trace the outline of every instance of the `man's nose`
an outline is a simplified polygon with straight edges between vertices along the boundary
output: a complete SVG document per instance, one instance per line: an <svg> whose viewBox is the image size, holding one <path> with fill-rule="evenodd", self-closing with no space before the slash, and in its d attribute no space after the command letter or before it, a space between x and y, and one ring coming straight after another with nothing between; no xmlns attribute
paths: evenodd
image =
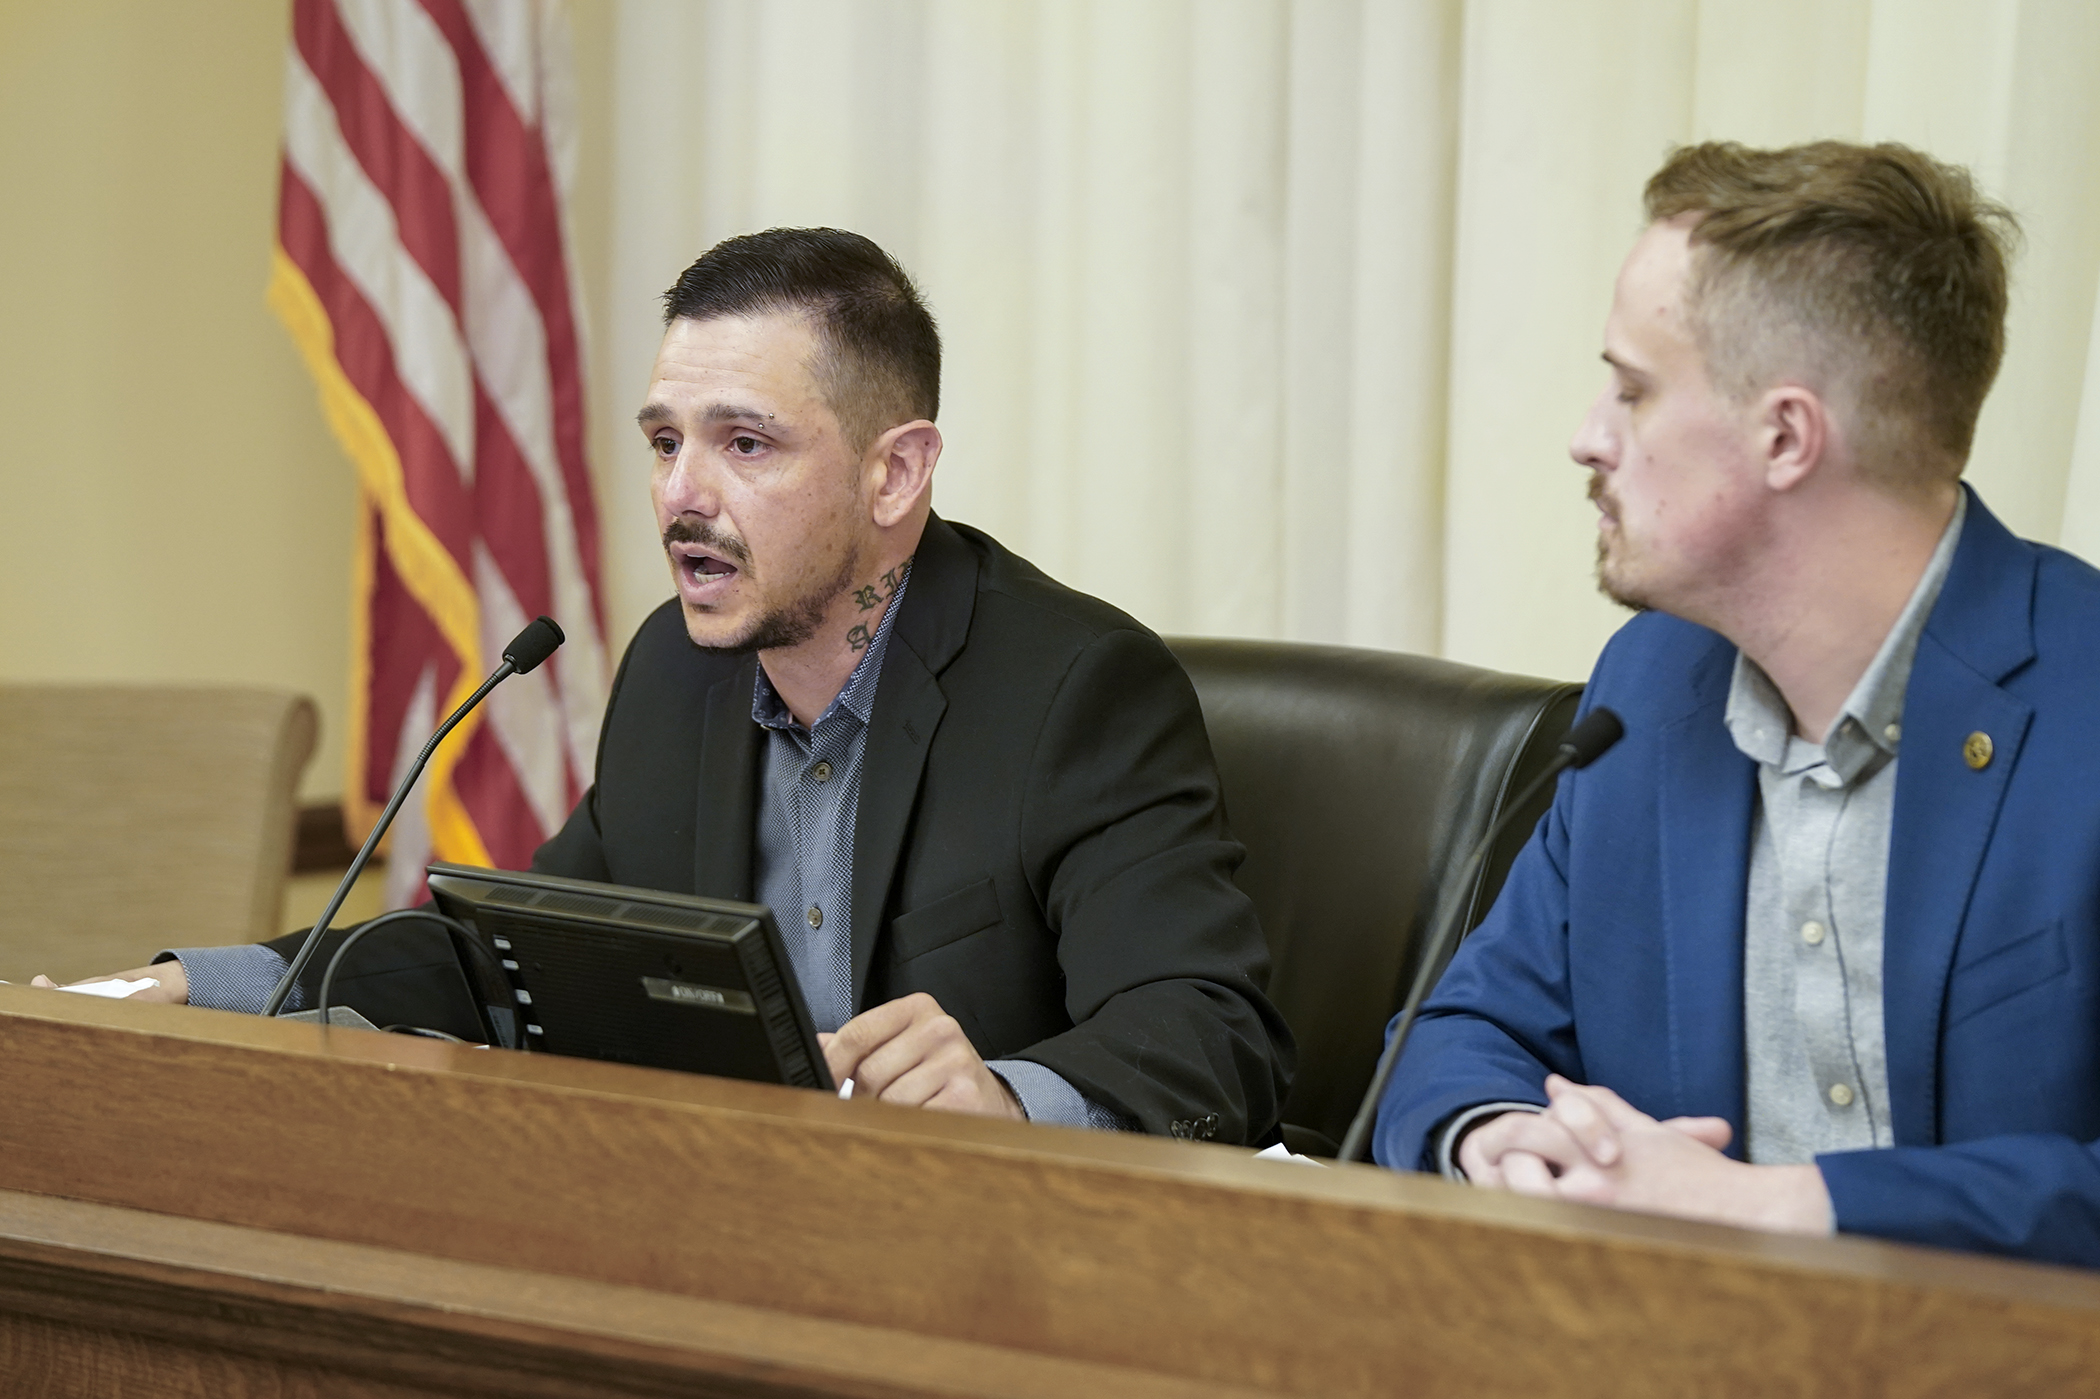
<svg viewBox="0 0 2100 1399"><path fill-rule="evenodd" d="M719 513L720 503L719 486L708 466L705 453L686 443L670 461L659 465L655 484L658 505L670 514L695 514L710 518Z"/></svg>
<svg viewBox="0 0 2100 1399"><path fill-rule="evenodd" d="M1612 387L1607 385L1592 403L1569 443L1569 455L1576 464L1590 470L1608 470L1615 466L1618 446L1616 431L1607 419L1613 393Z"/></svg>

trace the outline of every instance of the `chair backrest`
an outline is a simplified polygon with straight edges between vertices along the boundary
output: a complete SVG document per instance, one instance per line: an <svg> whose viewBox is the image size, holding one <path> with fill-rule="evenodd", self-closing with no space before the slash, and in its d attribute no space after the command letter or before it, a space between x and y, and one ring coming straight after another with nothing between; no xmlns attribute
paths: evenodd
<svg viewBox="0 0 2100 1399"><path fill-rule="evenodd" d="M62 980L137 966L161 947L227 944L276 936L294 829L297 785L316 742L319 716L305 696L251 688L126 685L0 685L0 979L23 980L40 971Z"/></svg>
<svg viewBox="0 0 2100 1399"><path fill-rule="evenodd" d="M1269 992L1298 1039L1298 1073L1285 1109L1286 1137L1296 1150L1333 1153L1369 1083L1387 1023L1404 997L1447 880L1512 797L1549 762L1574 713L1582 688L1412 655L1340 647L1171 637L1169 644L1195 683L1218 764L1233 833L1248 849L1238 882L1256 905L1273 960ZM1484 916L1516 854L1551 800L1550 785L1512 825L1463 894L1466 928Z"/></svg>

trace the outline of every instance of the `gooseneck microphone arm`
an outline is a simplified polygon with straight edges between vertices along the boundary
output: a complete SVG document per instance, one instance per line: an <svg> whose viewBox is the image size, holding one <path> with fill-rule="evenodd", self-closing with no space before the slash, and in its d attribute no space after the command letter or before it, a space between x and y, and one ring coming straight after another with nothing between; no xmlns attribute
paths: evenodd
<svg viewBox="0 0 2100 1399"><path fill-rule="evenodd" d="M1337 1159L1346 1162L1364 1159L1379 1104L1401 1052L1415 1024L1418 1010L1435 984L1459 936L1463 897L1480 865L1503 832L1543 786L1568 769L1586 767L1623 737L1623 723L1613 710L1598 706L1568 731L1551 762L1503 810L1458 868L1458 878L1445 887L1439 899L1439 914L1425 947L1413 982L1366 1093L1340 1147Z"/></svg>
<svg viewBox="0 0 2100 1399"><path fill-rule="evenodd" d="M503 661L478 689L446 719L425 745L398 786L323 911L296 952L262 1010L264 1017L280 1014L298 978L314 956L322 938L439 744L497 685L514 674L529 673L550 656L566 639L555 621L542 615L523 629L503 652Z"/></svg>

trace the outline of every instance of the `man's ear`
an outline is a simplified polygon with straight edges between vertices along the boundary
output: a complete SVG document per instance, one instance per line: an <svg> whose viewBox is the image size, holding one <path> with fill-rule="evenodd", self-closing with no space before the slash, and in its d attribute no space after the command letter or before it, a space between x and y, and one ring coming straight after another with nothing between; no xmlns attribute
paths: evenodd
<svg viewBox="0 0 2100 1399"><path fill-rule="evenodd" d="M900 425L883 434L870 450L868 462L873 488L871 511L874 524L887 530L908 518L930 491L931 477L944 443L935 424L922 419Z"/></svg>
<svg viewBox="0 0 2100 1399"><path fill-rule="evenodd" d="M1782 492L1797 488L1822 464L1832 445L1832 426L1827 405L1814 391L1799 385L1783 385L1768 391L1760 401L1757 435L1758 452L1768 488Z"/></svg>

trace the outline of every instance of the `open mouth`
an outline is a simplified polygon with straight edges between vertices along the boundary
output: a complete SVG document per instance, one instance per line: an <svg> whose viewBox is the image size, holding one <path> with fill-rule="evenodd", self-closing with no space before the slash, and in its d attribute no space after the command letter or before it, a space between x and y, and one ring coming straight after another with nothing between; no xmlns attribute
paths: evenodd
<svg viewBox="0 0 2100 1399"><path fill-rule="evenodd" d="M683 557L682 566L689 575L699 581L725 577L738 571L734 566L714 556L705 554L688 554Z"/></svg>
<svg viewBox="0 0 2100 1399"><path fill-rule="evenodd" d="M747 566L748 552L743 540L729 530L719 528L707 521L681 517L672 520L662 531L662 543L671 562L677 589L688 604L705 607L719 603Z"/></svg>
<svg viewBox="0 0 2100 1399"><path fill-rule="evenodd" d="M702 601L720 594L740 573L739 567L728 559L702 546L687 544L672 544L669 548L680 590L691 601Z"/></svg>

